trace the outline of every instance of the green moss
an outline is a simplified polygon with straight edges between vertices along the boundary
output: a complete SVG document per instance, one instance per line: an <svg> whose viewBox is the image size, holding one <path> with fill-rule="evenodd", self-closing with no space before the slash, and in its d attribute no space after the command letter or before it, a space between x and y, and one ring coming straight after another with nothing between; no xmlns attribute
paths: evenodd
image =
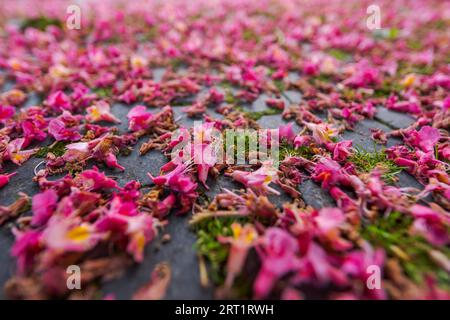
<svg viewBox="0 0 450 320"><path fill-rule="evenodd" d="M350 60L351 58L351 54L343 50L333 48L328 51L328 54L339 60L344 61Z"/></svg>
<svg viewBox="0 0 450 320"><path fill-rule="evenodd" d="M361 148L355 147L356 152L349 158L349 162L353 163L356 167L358 171L364 173L368 173L375 169L376 167L380 167L386 170L382 176L383 180L390 183L395 182L397 174L401 172L403 168L396 165L393 161L388 159L386 154L384 150L376 150L374 147L374 151L370 152Z"/></svg>
<svg viewBox="0 0 450 320"><path fill-rule="evenodd" d="M224 135L222 140L223 142L223 151L227 156L231 153L230 149L232 148L233 155L235 161L237 161L238 151L238 147L244 146L244 154L239 156L243 156L246 161L250 160L249 159L250 147L250 136L251 134L253 139L257 139L256 132L246 132L242 134L237 134L234 136L232 144L230 145L227 144L230 138ZM259 144L256 145L257 150L251 150L254 151L259 151Z"/></svg>
<svg viewBox="0 0 450 320"><path fill-rule="evenodd" d="M216 218L212 219L208 219L199 223L196 227L197 240L195 244L195 248L199 254L205 257L209 267L209 275L212 281L215 285L219 285L223 284L225 277L225 266L229 252L229 245L221 243L218 239L219 236L227 237L232 235L231 224L234 222L246 220L244 218Z"/></svg>
<svg viewBox="0 0 450 320"><path fill-rule="evenodd" d="M272 108L261 111L244 111L244 113L246 117L255 121L259 120L264 116L266 116L280 114L282 113L282 110L278 109L277 109Z"/></svg>
<svg viewBox="0 0 450 320"><path fill-rule="evenodd" d="M388 34L387 33L387 38L391 40L396 40L398 38L399 34L399 29L394 27L392 27L391 29L390 27Z"/></svg>
<svg viewBox="0 0 450 320"><path fill-rule="evenodd" d="M284 92L286 90L284 82L281 80L274 80L274 83L277 88L279 91L280 92Z"/></svg>
<svg viewBox="0 0 450 320"><path fill-rule="evenodd" d="M187 66L186 62L183 59L179 58L172 58L169 63L171 67L175 70L177 70L184 66Z"/></svg>
<svg viewBox="0 0 450 320"><path fill-rule="evenodd" d="M391 27L393 28L376 30L373 33L374 38L379 39L385 39L393 41L394 40L398 39L400 31L398 28L394 27Z"/></svg>
<svg viewBox="0 0 450 320"><path fill-rule="evenodd" d="M148 28L143 38L144 41L148 41L153 40L158 36L159 32L159 28L156 26L152 26Z"/></svg>
<svg viewBox="0 0 450 320"><path fill-rule="evenodd" d="M252 41L259 42L260 38L259 35L252 30L250 29L245 29L242 34L243 39L246 41Z"/></svg>
<svg viewBox="0 0 450 320"><path fill-rule="evenodd" d="M265 110L261 111L248 111L243 108L243 107L236 105L235 104L234 109L243 113L246 118L249 119L256 121L260 120L262 117L267 116L281 114L283 110L273 108L269 108Z"/></svg>
<svg viewBox="0 0 450 320"><path fill-rule="evenodd" d="M301 146L297 148L287 143L282 142L280 146L280 151L279 153L280 157L280 161L283 161L286 157L293 156L299 156L303 157L307 159L311 159L315 155L310 146Z"/></svg>
<svg viewBox="0 0 450 320"><path fill-rule="evenodd" d="M106 88L96 88L91 90L95 93L95 94L101 98L105 98L113 96L112 95L112 88L108 88L110 87Z"/></svg>
<svg viewBox="0 0 450 320"><path fill-rule="evenodd" d="M399 212L392 212L389 216L378 218L374 223L362 226L361 236L375 246L385 249L389 256L399 258L400 263L405 273L409 278L418 283L422 282L426 274L430 274L435 275L439 284L445 286L449 287L450 279L448 274L433 262L429 255L430 250L439 250L429 244L421 237L410 235L409 230L413 221L412 217L403 214ZM447 257L450 255L450 248L440 248Z"/></svg>
<svg viewBox="0 0 450 320"><path fill-rule="evenodd" d="M400 79L400 80L392 80L390 81L395 81L393 84L394 88L398 88L397 92L403 89L402 85L399 83L401 82L401 78L407 75L408 74L414 73L419 74L430 75L434 73L435 69L432 65L424 64L412 64L403 61L399 63L399 66L397 74L399 75Z"/></svg>
<svg viewBox="0 0 450 320"><path fill-rule="evenodd" d="M433 27L439 30L446 30L446 28L447 28L449 24L448 20L440 19L439 19L435 21Z"/></svg>
<svg viewBox="0 0 450 320"><path fill-rule="evenodd" d="M233 87L231 83L229 81L225 80L221 81L218 85L220 87L226 89L231 89Z"/></svg>
<svg viewBox="0 0 450 320"><path fill-rule="evenodd" d="M286 142L281 142L277 154L271 153L271 156L279 159L282 161L289 156L301 156L307 159L312 159L315 154L312 149L308 146L300 146L298 149ZM259 144L256 144L256 150L250 150L250 136L247 134L243 134L241 135L236 135L232 146L229 146L234 149L234 156L236 161L237 153L237 146L244 146L244 154L247 162L249 158L250 151L259 151ZM227 139L223 136L223 149L225 153L228 150Z"/></svg>
<svg viewBox="0 0 450 320"><path fill-rule="evenodd" d="M45 31L47 27L52 25L57 27L62 28L62 23L60 20L53 18L42 16L40 17L32 18L24 20L22 24L21 25L21 30L23 31L30 27L33 28L43 31Z"/></svg>
<svg viewBox="0 0 450 320"><path fill-rule="evenodd" d="M374 94L377 97L385 97L389 96L394 93L395 94L400 92L403 88L398 80L396 83L391 80L384 80L379 88L376 88Z"/></svg>
<svg viewBox="0 0 450 320"><path fill-rule="evenodd" d="M313 84L315 84L316 81L327 82L329 82L333 80L333 77L334 76L322 73L314 77L309 79L309 82Z"/></svg>
<svg viewBox="0 0 450 320"><path fill-rule="evenodd" d="M408 48L412 50L416 50L417 51L423 49L423 46L421 41L416 39L408 39L407 42Z"/></svg>
<svg viewBox="0 0 450 320"><path fill-rule="evenodd" d="M193 101L189 99L183 98L179 97L181 98L175 98L171 103L172 108L183 107L191 106L193 103Z"/></svg>
<svg viewBox="0 0 450 320"><path fill-rule="evenodd" d="M419 65L413 66L411 72L425 75L431 75L434 73L435 69L432 65L428 65Z"/></svg>
<svg viewBox="0 0 450 320"><path fill-rule="evenodd" d="M233 104L237 102L237 100L234 96L231 90L227 89L225 93L224 101L229 104Z"/></svg>
<svg viewBox="0 0 450 320"><path fill-rule="evenodd" d="M35 156L40 158L44 158L48 155L46 154L50 152L53 154L58 157L63 155L66 150L65 146L69 143L63 141L59 141L49 146L41 147L39 150L35 155Z"/></svg>

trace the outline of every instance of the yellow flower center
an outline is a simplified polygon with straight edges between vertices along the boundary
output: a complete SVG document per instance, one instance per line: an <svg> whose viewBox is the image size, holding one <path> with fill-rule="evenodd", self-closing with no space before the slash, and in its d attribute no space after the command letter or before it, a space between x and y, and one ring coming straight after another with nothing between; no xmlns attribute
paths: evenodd
<svg viewBox="0 0 450 320"><path fill-rule="evenodd" d="M405 87L410 87L414 85L416 81L416 76L413 74L409 74L403 79L401 84Z"/></svg>
<svg viewBox="0 0 450 320"><path fill-rule="evenodd" d="M19 71L21 68L21 64L19 60L15 60L15 59L11 61L10 64L11 68L16 71Z"/></svg>
<svg viewBox="0 0 450 320"><path fill-rule="evenodd" d="M97 107L93 107L90 109L90 113L92 117L96 120L100 118L101 115Z"/></svg>
<svg viewBox="0 0 450 320"><path fill-rule="evenodd" d="M245 241L249 244L253 242L256 237L256 232L252 231L251 231L246 234Z"/></svg>
<svg viewBox="0 0 450 320"><path fill-rule="evenodd" d="M88 239L90 235L90 232L87 226L78 226L69 230L67 234L67 238L73 241L78 242L82 242Z"/></svg>
<svg viewBox="0 0 450 320"><path fill-rule="evenodd" d="M233 231L233 236L235 239L239 238L240 235L242 230L242 226L240 224L234 223L231 225L232 233Z"/></svg>
<svg viewBox="0 0 450 320"><path fill-rule="evenodd" d="M13 157L14 160L18 162L21 162L24 158L23 156L19 154L15 154Z"/></svg>
<svg viewBox="0 0 450 320"><path fill-rule="evenodd" d="M146 66L147 64L146 60L144 58L137 56L136 56L131 59L131 64L133 68L142 68Z"/></svg>
<svg viewBox="0 0 450 320"><path fill-rule="evenodd" d="M145 244L145 238L143 233L141 232L134 236L136 240L136 245L138 252L142 252L144 248Z"/></svg>

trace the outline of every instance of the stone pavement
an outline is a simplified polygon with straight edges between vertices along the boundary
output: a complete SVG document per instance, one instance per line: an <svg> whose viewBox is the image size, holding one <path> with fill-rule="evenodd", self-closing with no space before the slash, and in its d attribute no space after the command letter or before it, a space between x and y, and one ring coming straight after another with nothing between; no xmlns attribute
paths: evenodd
<svg viewBox="0 0 450 320"><path fill-rule="evenodd" d="M198 261L194 246L196 238L194 233L188 227L189 215L183 216L176 216L172 214L169 218L169 223L164 232L170 234L171 239L168 243L162 244L161 239L157 239L147 246L143 262L128 269L122 277L107 283L103 287L103 293L114 293L117 299L128 299L140 287L148 282L151 272L156 264L163 261L168 261L172 268L172 280L166 296L167 299L209 299L213 297L213 290L202 288L199 280ZM134 148L132 153L125 157L120 155L118 161L126 166L126 170L121 172L99 167L109 175L117 177L119 185L134 179L146 184L150 182L146 172L158 175L160 167L166 162L166 158L158 151L152 151L143 156L139 155L138 150L142 140ZM362 121L355 126L354 131L346 131L341 138L353 140L353 146L360 146L367 150L373 150L374 143L370 137L370 128L379 128L385 131L405 127L412 123L413 119L406 115L388 110L380 106L375 119ZM18 192L24 192L31 196L39 191L36 184L31 180L34 175L33 170L43 159L33 157L21 167L8 163L5 167L7 172L17 171L17 175L0 192L0 205L8 205L16 199ZM2 289L6 280L13 275L15 268L13 259L10 255L10 249L14 240L10 230L11 222L0 228L0 285ZM307 204L317 208L333 205L334 200L314 182L306 180L299 187L304 200ZM210 189L206 194L211 198L223 188L236 189L241 187L222 175L217 181L209 179L208 184ZM132 106L116 103L112 107L113 113L123 122L117 127L124 133L127 129L126 115ZM263 116L258 122L263 128L277 128L286 122L278 115ZM182 107L173 106L176 118L180 124L190 128L193 124L194 119L190 119L181 111ZM399 185L421 188L420 184L411 176L407 173L402 171L399 176ZM285 92L283 96L286 102L296 104L301 100L301 93L290 90ZM251 105L243 107L247 110L260 111L266 110L265 99L263 95ZM288 195L271 196L271 201L281 206L283 202L289 201ZM31 95L25 106L36 105L40 102L35 95ZM388 146L402 142L397 139L389 139ZM208 112L214 117L222 118L211 108ZM161 77L163 70L157 68L155 78ZM7 90L13 85L9 83L3 87L2 92ZM5 299L4 292L0 289L0 299ZM294 126L295 130L299 130L298 126Z"/></svg>

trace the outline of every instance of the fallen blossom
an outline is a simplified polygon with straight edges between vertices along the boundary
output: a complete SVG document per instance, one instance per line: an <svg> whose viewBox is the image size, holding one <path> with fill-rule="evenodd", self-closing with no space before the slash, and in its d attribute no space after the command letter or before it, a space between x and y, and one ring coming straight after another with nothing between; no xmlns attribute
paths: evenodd
<svg viewBox="0 0 450 320"><path fill-rule="evenodd" d="M91 106L86 109L87 113L86 120L90 122L107 121L107 122L120 123L120 120L113 115L110 110L111 109L109 104L104 101L100 101L95 104L96 105Z"/></svg>

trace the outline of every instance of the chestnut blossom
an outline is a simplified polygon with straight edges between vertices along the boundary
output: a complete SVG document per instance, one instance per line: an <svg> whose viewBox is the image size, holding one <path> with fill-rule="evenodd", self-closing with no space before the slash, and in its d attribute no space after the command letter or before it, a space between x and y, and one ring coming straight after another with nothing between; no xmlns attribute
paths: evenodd
<svg viewBox="0 0 450 320"><path fill-rule="evenodd" d="M1 105L0 106L0 122L4 122L14 116L16 110L15 109L13 106Z"/></svg>
<svg viewBox="0 0 450 320"><path fill-rule="evenodd" d="M146 107L141 105L137 106L136 106L132 109L131 109L127 115L127 117L129 121L129 130L134 131L144 130L148 128L153 117L152 113L146 111Z"/></svg>
<svg viewBox="0 0 450 320"><path fill-rule="evenodd" d="M334 138L337 134L338 133L335 128L331 126L324 123L319 124L311 123L305 123L306 127L312 132L312 136L316 143L321 144L325 144L331 142L332 142L332 138Z"/></svg>
<svg viewBox="0 0 450 320"><path fill-rule="evenodd" d="M441 212L435 211L427 207L420 205L415 205L411 208L411 212L415 219L412 227L414 232L419 234L426 238L429 242L435 245L440 246L449 244L450 240L447 230L450 224L450 216L445 212Z"/></svg>
<svg viewBox="0 0 450 320"><path fill-rule="evenodd" d="M15 164L20 166L21 165L26 161L37 151L36 149L22 150L21 150L25 143L25 139L23 138L17 138L19 139L15 139L7 144L6 150L6 154L7 158L8 159Z"/></svg>
<svg viewBox="0 0 450 320"><path fill-rule="evenodd" d="M0 188L1 188L8 184L11 178L12 177L18 173L16 172L12 172L14 173L6 174L0 174Z"/></svg>
<svg viewBox="0 0 450 320"><path fill-rule="evenodd" d="M41 18L18 1L0 2L3 33L0 46L0 180L6 204L0 205L0 224L11 223L14 242L10 251L18 266L3 288L9 299L94 299L101 284L121 274L131 264L149 259L147 247L161 230L164 234L155 246L165 251L164 242L181 240L166 227L177 215L194 213L189 223L195 226L195 237L206 246L198 247L201 284L206 284L212 270L216 268L225 281L214 294L234 298L241 283L252 290L242 298L273 299L408 299L449 299L444 275L450 268L446 254L449 240L450 169L450 69L448 63L448 31L441 26L448 16L447 2L418 0L406 8L402 2L382 0L383 22L394 27L368 33L364 22L368 16L351 0L336 13L336 0L326 4L312 1L295 11L292 1L194 1L185 6L169 0L130 4L112 0L105 6L91 5L88 1L89 14L84 15L81 34L62 27L65 5L54 0L39 5ZM277 116L285 122L259 135L258 142L274 144L278 134L281 145L279 168L268 162L240 166L222 162L224 130L261 130ZM156 267L150 283L132 297L137 298L162 298L171 281L169 266ZM77 263L82 271L82 292L68 290L64 276L67 266ZM168 158L145 183L132 163L149 167L154 158L150 150ZM21 192L16 200L9 182L35 186L30 197ZM387 146L372 153L369 138ZM191 128L185 114L204 120ZM374 268L380 288L368 286ZM254 102L263 99L267 108L260 111ZM352 140L344 140L343 130L352 131ZM128 175L138 179L122 183ZM97 167L108 166L108 175ZM328 202L315 199L330 195ZM421 19L410 19L417 12Z"/></svg>
<svg viewBox="0 0 450 320"><path fill-rule="evenodd" d="M244 265L249 249L257 242L258 235L252 224L247 224L243 226L238 223L233 223L231 226L232 233L232 237L222 237L218 239L222 242L227 243L231 245L227 263L227 276L225 282L225 286L228 290L232 287L235 277L239 275Z"/></svg>
<svg viewBox="0 0 450 320"><path fill-rule="evenodd" d="M116 123L120 123L121 121L112 114L110 110L111 110L110 106L107 102L103 101L99 101L94 104L86 109L87 113L86 118L87 121L92 122L104 121Z"/></svg>
<svg viewBox="0 0 450 320"><path fill-rule="evenodd" d="M273 166L271 162L263 162L261 167L255 171L251 172L236 170L231 173L231 177L235 180L241 183L245 186L248 187L258 194L262 194L271 193L279 195L278 191L269 186L270 182L275 182L278 180L277 171Z"/></svg>
<svg viewBox="0 0 450 320"><path fill-rule="evenodd" d="M300 266L300 262L297 256L298 250L298 246L294 238L287 232L278 228L272 227L267 230L262 240L261 246L258 251L262 264L254 284L254 292L255 298L263 298L267 296L278 279L289 272L298 269Z"/></svg>

